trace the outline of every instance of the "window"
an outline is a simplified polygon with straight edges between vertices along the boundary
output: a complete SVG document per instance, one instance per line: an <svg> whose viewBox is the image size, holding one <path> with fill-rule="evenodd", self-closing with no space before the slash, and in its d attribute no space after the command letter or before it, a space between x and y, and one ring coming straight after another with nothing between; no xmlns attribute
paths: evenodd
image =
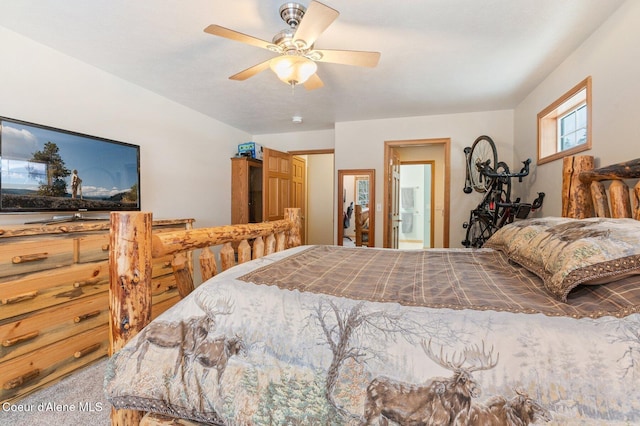
<svg viewBox="0 0 640 426"><path fill-rule="evenodd" d="M356 189L355 200L356 204L358 204L364 207L367 207L369 203L369 181L367 176L357 176L355 179Z"/></svg>
<svg viewBox="0 0 640 426"><path fill-rule="evenodd" d="M538 114L538 165L580 152L591 148L591 77L588 77Z"/></svg>
<svg viewBox="0 0 640 426"><path fill-rule="evenodd" d="M586 103L579 106L575 109L565 114L561 117L559 119L558 133L559 151L564 151L586 143L587 127L587 110Z"/></svg>

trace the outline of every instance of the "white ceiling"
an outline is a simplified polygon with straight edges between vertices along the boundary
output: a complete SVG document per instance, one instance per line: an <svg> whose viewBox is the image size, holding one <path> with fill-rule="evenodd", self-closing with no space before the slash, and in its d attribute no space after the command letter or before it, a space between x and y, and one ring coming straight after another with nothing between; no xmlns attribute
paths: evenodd
<svg viewBox="0 0 640 426"><path fill-rule="evenodd" d="M335 122L513 108L619 7L624 0L374 0L323 1L340 12L340 16L317 40L315 48L380 51L381 60L375 69L320 63L318 73L326 86L311 92L299 87L293 91L268 70L243 82L228 80L229 76L274 56L270 51L204 33L203 28L213 23L269 41L279 31L287 27L277 13L284 0L0 0L0 25L75 58L251 134L279 133L333 128ZM290 122L293 115L301 115L305 121L300 126Z"/></svg>

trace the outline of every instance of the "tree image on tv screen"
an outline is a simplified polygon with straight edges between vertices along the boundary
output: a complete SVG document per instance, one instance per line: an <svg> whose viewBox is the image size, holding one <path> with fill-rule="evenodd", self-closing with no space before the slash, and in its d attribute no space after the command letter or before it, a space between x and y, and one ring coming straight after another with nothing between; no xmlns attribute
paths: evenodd
<svg viewBox="0 0 640 426"><path fill-rule="evenodd" d="M46 164L47 170L46 176L47 182L42 182L39 187L38 192L39 195L59 197L64 197L67 192L67 185L65 178L71 174L70 170L66 168L64 161L60 155L58 146L54 143L50 142L46 142L42 150L34 153L31 161L38 162Z"/></svg>
<svg viewBox="0 0 640 426"><path fill-rule="evenodd" d="M137 203L138 199L138 185L137 183L133 185L132 185L131 189L127 192L123 194L122 201L126 203Z"/></svg>

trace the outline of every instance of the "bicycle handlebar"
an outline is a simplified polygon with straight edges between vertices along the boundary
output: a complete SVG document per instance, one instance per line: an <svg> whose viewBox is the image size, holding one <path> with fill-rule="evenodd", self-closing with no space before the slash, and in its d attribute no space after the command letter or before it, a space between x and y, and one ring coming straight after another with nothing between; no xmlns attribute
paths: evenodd
<svg viewBox="0 0 640 426"><path fill-rule="evenodd" d="M514 177L521 178L527 176L529 173L529 164L531 164L531 158L527 158L526 160L522 162L523 166L518 173L504 172L497 172L488 165L491 160L487 160L487 161L478 165L478 170L484 175L488 177Z"/></svg>
<svg viewBox="0 0 640 426"><path fill-rule="evenodd" d="M494 178L503 177L510 177L508 178L518 177L520 182L522 181L522 177L528 176L529 172L529 166L531 162L530 158L526 159L528 160L523 161L523 167L520 171L516 173L506 172L496 172L489 166L490 160L488 160L478 166L480 173L488 177Z"/></svg>

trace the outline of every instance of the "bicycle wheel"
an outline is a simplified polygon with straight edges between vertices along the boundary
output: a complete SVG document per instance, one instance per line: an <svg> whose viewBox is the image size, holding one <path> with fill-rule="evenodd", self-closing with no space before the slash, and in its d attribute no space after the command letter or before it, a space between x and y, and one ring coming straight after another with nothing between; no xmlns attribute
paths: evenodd
<svg viewBox="0 0 640 426"><path fill-rule="evenodd" d="M469 157L468 170L471 186L478 192L486 192L489 187L491 186L493 179L481 174L480 167L488 162L489 167L493 169L497 166L497 151L493 140L488 136L483 135L477 138L472 145Z"/></svg>
<svg viewBox="0 0 640 426"><path fill-rule="evenodd" d="M466 247L477 248L481 248L484 244L494 232L494 228L490 220L482 216L474 216L468 226L465 240L463 243Z"/></svg>

